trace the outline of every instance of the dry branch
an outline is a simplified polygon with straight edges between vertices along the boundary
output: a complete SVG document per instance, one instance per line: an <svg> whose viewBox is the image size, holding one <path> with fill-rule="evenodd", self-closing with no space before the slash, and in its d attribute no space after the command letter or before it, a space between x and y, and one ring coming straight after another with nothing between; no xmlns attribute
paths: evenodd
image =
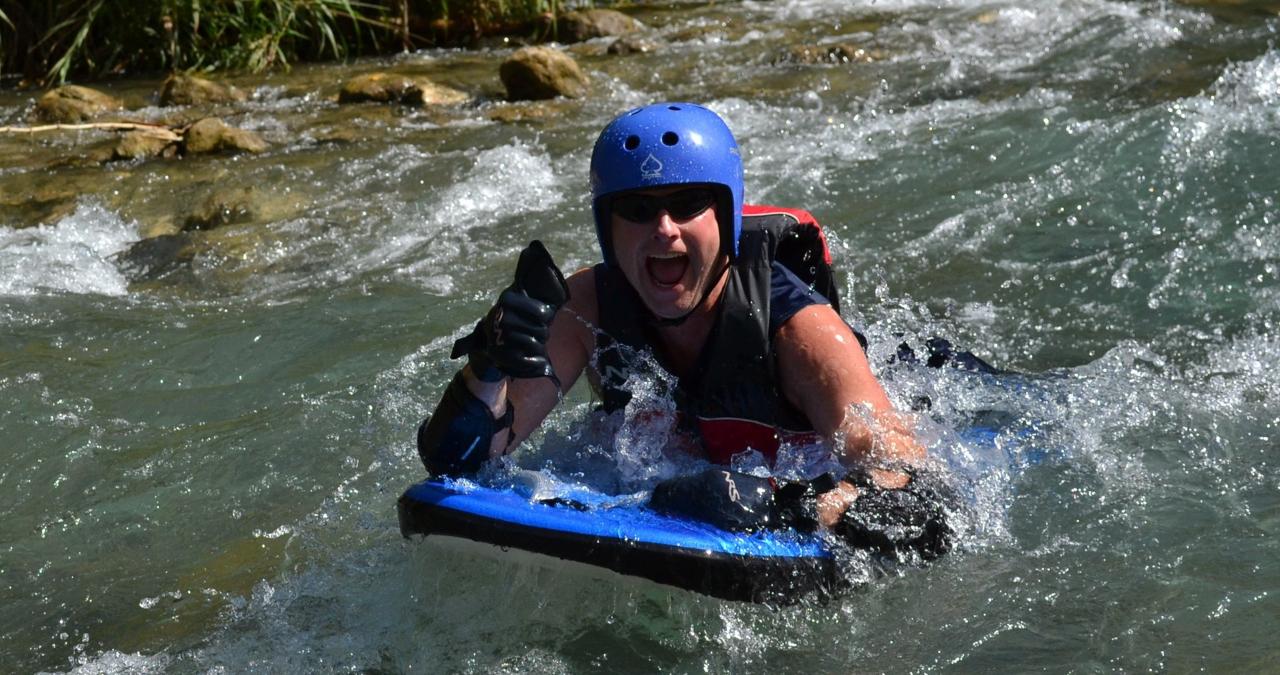
<svg viewBox="0 0 1280 675"><path fill-rule="evenodd" d="M181 136L172 128L162 125L137 122L99 122L97 123L63 124L52 124L27 127L5 126L0 128L0 134L31 134L59 130L81 130L140 131L170 141L181 141Z"/></svg>

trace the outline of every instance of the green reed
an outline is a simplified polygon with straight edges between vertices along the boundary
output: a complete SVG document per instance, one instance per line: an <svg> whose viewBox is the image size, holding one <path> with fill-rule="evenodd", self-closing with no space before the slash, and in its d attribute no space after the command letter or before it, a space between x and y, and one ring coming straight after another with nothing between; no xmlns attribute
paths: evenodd
<svg viewBox="0 0 1280 675"><path fill-rule="evenodd" d="M21 76L28 82L49 85L65 82L69 78L98 78L115 74L184 70L229 70L257 72L273 68L284 68L299 60L339 59L444 43L456 43L491 33L525 30L561 10L561 0L0 0L0 75Z"/></svg>

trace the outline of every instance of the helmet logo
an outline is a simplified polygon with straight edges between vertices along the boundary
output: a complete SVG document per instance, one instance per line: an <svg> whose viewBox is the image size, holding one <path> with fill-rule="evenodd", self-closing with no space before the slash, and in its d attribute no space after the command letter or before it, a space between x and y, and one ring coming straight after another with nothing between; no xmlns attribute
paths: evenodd
<svg viewBox="0 0 1280 675"><path fill-rule="evenodd" d="M656 158L651 152L640 166L641 178L648 180L662 178L663 163Z"/></svg>

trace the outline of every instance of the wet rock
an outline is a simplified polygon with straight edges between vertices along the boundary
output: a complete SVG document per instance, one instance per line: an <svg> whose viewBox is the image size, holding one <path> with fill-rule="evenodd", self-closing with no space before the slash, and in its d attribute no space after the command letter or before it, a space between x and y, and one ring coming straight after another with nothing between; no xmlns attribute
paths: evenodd
<svg viewBox="0 0 1280 675"><path fill-rule="evenodd" d="M668 39L673 42L707 41L714 37L725 35L724 27L716 25L696 25L681 29L669 35Z"/></svg>
<svg viewBox="0 0 1280 675"><path fill-rule="evenodd" d="M387 103L398 103L417 106L448 105L465 102L469 98L467 94L435 83L425 78L417 78L385 73L370 73L354 77L345 83L340 91L338 99L340 103L370 102Z"/></svg>
<svg viewBox="0 0 1280 675"><path fill-rule="evenodd" d="M254 187L239 187L241 188L216 189L204 200L202 204L187 216L182 227L183 231L202 230L210 230L229 225L242 224L258 221L261 215L258 203L260 195Z"/></svg>
<svg viewBox="0 0 1280 675"><path fill-rule="evenodd" d="M381 103L401 102L415 85L412 79L404 76L384 73L371 73L357 76L344 83L338 97L338 103L376 102Z"/></svg>
<svg viewBox="0 0 1280 675"><path fill-rule="evenodd" d="M247 95L236 87L185 74L173 74L163 83L159 98L160 106L183 105L196 105L239 102L247 100Z"/></svg>
<svg viewBox="0 0 1280 675"><path fill-rule="evenodd" d="M221 231L231 226L252 225L262 225L293 219L307 212L312 201L307 195L293 191L267 190L252 184L230 184L221 181L235 180L233 171L217 182L210 182L202 194L198 193L189 197L189 203L198 204L181 218L181 229L185 231Z"/></svg>
<svg viewBox="0 0 1280 675"><path fill-rule="evenodd" d="M200 154L218 152L241 152L258 153L266 150L269 146L258 134L226 125L221 119L215 117L199 120L186 129L183 140L183 148L186 154Z"/></svg>
<svg viewBox="0 0 1280 675"><path fill-rule="evenodd" d="M1214 81L1221 75L1217 68L1205 68L1203 64L1192 62L1144 64L1135 67L1129 76L1131 83L1117 89L1109 83L1112 88L1104 93L1093 93L1087 90L1093 87L1094 83L1081 83L1077 85L1080 94L1109 98L1114 101L1131 101L1142 107L1171 102L1191 97L1212 88Z"/></svg>
<svg viewBox="0 0 1280 675"><path fill-rule="evenodd" d="M72 168L81 168L104 164L115 160L115 147L118 142L117 140L106 140L99 143L95 143L84 149L82 154L60 158L50 163L48 167L51 171Z"/></svg>
<svg viewBox="0 0 1280 675"><path fill-rule="evenodd" d="M139 236L144 239L177 234L182 231L182 225L175 220L170 214L164 216L138 219L139 225Z"/></svg>
<svg viewBox="0 0 1280 675"><path fill-rule="evenodd" d="M805 45L793 46L786 49L775 59L774 63L800 64L805 65L855 63L871 63L885 58L885 53L878 49L868 49L852 44L835 44L833 45Z"/></svg>
<svg viewBox="0 0 1280 675"><path fill-rule="evenodd" d="M1280 14L1280 1L1276 0L1179 0L1180 4L1204 8L1211 13L1232 21L1244 21L1253 20L1260 16L1265 17L1274 17Z"/></svg>
<svg viewBox="0 0 1280 675"><path fill-rule="evenodd" d="M612 42L607 49L607 53L611 55L627 55L641 53L649 53L658 50L658 43L641 35L633 33L619 37Z"/></svg>
<svg viewBox="0 0 1280 675"><path fill-rule="evenodd" d="M564 46L565 53L576 60L583 58L597 58L605 56L607 52L608 43L601 41L590 41L571 44Z"/></svg>
<svg viewBox="0 0 1280 675"><path fill-rule="evenodd" d="M158 279L190 263L199 251L191 233L166 234L142 239L115 256L114 260L126 276L135 281Z"/></svg>
<svg viewBox="0 0 1280 675"><path fill-rule="evenodd" d="M29 193L0 197L0 209L4 214L3 223L7 226L18 228L32 227L53 224L72 214L77 206L77 196L74 190L44 187Z"/></svg>
<svg viewBox="0 0 1280 675"><path fill-rule="evenodd" d="M517 48L545 42L550 39L551 24L549 20L545 21L545 26L543 21L535 19L530 30L534 31L529 35L483 35L468 44L468 48L481 51L502 50Z"/></svg>
<svg viewBox="0 0 1280 675"><path fill-rule="evenodd" d="M578 11L571 11L563 14L557 19L556 34L560 40L567 43L584 41L599 37L617 36L635 32L643 29L644 25L635 19L618 11L605 9L589 9Z"/></svg>
<svg viewBox="0 0 1280 675"><path fill-rule="evenodd" d="M172 157L176 155L177 145L169 138L144 131L131 131L122 135L113 148L111 160L115 161L143 159L165 155Z"/></svg>
<svg viewBox="0 0 1280 675"><path fill-rule="evenodd" d="M248 278L263 270L263 265L268 263L261 258L262 252L280 240L278 234L269 227L247 227L245 228L228 228L216 230L208 234L207 244L210 253L223 261L222 270L224 275Z"/></svg>
<svg viewBox="0 0 1280 675"><path fill-rule="evenodd" d="M563 119L570 111L570 103L564 99L529 102L523 102L504 105L491 110L487 115L490 120L508 124Z"/></svg>
<svg viewBox="0 0 1280 675"><path fill-rule="evenodd" d="M500 65L499 73L510 100L541 100L561 96L576 98L585 94L590 81L570 56L554 48L540 46L520 49Z"/></svg>
<svg viewBox="0 0 1280 675"><path fill-rule="evenodd" d="M366 139L366 135L358 130L350 128L338 128L334 129L325 129L317 131L313 136L313 142L319 145L344 145L362 142Z"/></svg>
<svg viewBox="0 0 1280 675"><path fill-rule="evenodd" d="M1000 100L1008 97L999 95L1000 89L994 88L995 83L989 82L968 82L960 84L938 84L915 90L907 99L907 105L914 107L929 105L939 101L974 100L984 100L989 101Z"/></svg>
<svg viewBox="0 0 1280 675"><path fill-rule="evenodd" d="M67 85L47 92L36 102L35 115L38 120L53 123L76 123L85 121L105 112L122 109L123 105L120 100L102 92L86 87L75 85Z"/></svg>

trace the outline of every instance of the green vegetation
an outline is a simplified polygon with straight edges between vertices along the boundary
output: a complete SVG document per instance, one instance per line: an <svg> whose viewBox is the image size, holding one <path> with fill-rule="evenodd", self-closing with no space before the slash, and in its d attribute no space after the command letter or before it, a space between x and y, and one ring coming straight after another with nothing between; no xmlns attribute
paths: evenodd
<svg viewBox="0 0 1280 675"><path fill-rule="evenodd" d="M563 0L0 0L0 75L22 76L27 82L54 85L73 77L94 78L123 73L187 70L245 70L255 72L288 65L297 60L336 59L441 44L459 44L493 33L545 32Z"/></svg>

